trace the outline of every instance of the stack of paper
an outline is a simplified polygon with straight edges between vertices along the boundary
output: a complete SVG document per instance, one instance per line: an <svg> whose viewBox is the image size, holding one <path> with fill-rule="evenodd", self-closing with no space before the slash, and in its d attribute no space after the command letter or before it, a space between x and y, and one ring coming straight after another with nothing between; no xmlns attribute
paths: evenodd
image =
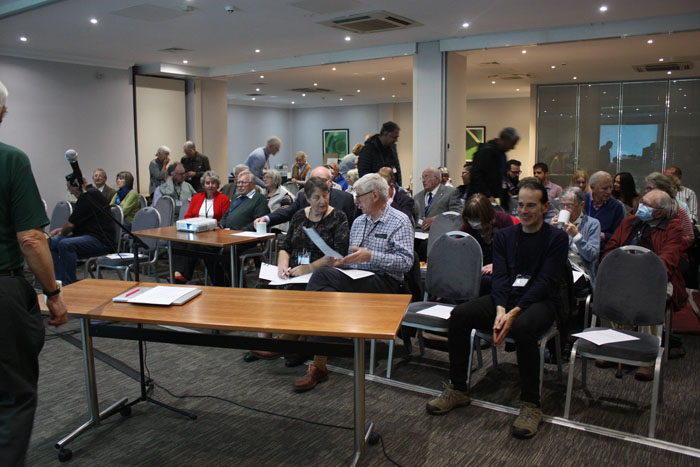
<svg viewBox="0 0 700 467"><path fill-rule="evenodd" d="M449 319L451 315L454 305L448 305L450 306L442 305L436 305L429 308L416 312L417 314L421 314L435 317L443 319Z"/></svg>
<svg viewBox="0 0 700 467"><path fill-rule="evenodd" d="M623 333L616 331L613 329L607 329L603 330L593 330L572 334L572 336L582 338L600 346L611 343L638 340L639 338Z"/></svg>
<svg viewBox="0 0 700 467"><path fill-rule="evenodd" d="M182 297L199 290L199 289L191 287L157 286L135 295L127 300L128 303L133 303L155 305L164 305L169 306Z"/></svg>

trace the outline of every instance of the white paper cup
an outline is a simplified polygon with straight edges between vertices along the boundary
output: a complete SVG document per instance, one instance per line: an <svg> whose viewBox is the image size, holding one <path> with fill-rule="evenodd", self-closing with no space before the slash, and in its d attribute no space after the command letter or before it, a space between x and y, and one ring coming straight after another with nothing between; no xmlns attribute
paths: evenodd
<svg viewBox="0 0 700 467"><path fill-rule="evenodd" d="M256 232L259 234L263 234L267 233L267 223L264 221L260 222L259 221L256 225Z"/></svg>
<svg viewBox="0 0 700 467"><path fill-rule="evenodd" d="M569 221L570 219L570 215L571 213L567 210L561 210L558 215L558 224L563 225Z"/></svg>

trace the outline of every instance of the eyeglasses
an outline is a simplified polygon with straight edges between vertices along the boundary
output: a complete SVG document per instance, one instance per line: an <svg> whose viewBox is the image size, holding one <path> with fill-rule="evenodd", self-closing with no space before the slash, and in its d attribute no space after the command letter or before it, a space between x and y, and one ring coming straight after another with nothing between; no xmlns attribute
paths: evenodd
<svg viewBox="0 0 700 467"><path fill-rule="evenodd" d="M355 197L358 199L361 197L366 195L369 194L373 193L373 191L370 191L365 193L359 194L356 193Z"/></svg>
<svg viewBox="0 0 700 467"><path fill-rule="evenodd" d="M560 207L566 209L572 209L578 205L574 203L560 203Z"/></svg>
<svg viewBox="0 0 700 467"><path fill-rule="evenodd" d="M237 187L239 185L241 186L246 185L252 183L252 181L237 181L236 183Z"/></svg>
<svg viewBox="0 0 700 467"><path fill-rule="evenodd" d="M174 175L185 175L185 172L173 172Z"/></svg>

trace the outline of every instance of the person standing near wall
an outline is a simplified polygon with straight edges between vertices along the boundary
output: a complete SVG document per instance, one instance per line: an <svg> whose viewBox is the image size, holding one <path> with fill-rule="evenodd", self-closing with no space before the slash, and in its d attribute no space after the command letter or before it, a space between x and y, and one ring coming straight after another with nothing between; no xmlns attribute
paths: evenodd
<svg viewBox="0 0 700 467"><path fill-rule="evenodd" d="M185 141L183 150L185 155L181 158L181 162L186 171L185 178L197 192L202 192L201 178L205 171L211 170L210 162L207 156L203 155L196 150L195 144L191 141Z"/></svg>
<svg viewBox="0 0 700 467"><path fill-rule="evenodd" d="M379 133L374 135L367 139L364 146L360 152L357 166L360 178L369 173L376 173L383 167L391 167L395 175L396 183L402 186L401 169L396 148L396 143L399 137L400 127L392 121L388 121L383 124Z"/></svg>
<svg viewBox="0 0 700 467"><path fill-rule="evenodd" d="M51 255L42 228L49 224L28 157L21 150L0 142L0 239L0 292L3 303L1 314L3 323L0 330L0 465L7 466L23 465L29 443L37 402L38 356L44 344L44 328L35 290L24 278L25 260L44 290L50 315L49 323L57 326L67 322L67 313L60 286L55 279ZM8 93L4 85L0 81L0 124L7 109L5 105Z"/></svg>
<svg viewBox="0 0 700 467"><path fill-rule="evenodd" d="M500 133L499 138L488 141L475 153L471 170L471 182L469 188L469 195L481 193L490 198L492 202L502 198L501 203L506 209L508 205L503 200L509 196L505 183L505 178L507 170L506 161L506 153L515 147L521 136L513 127L506 127Z"/></svg>

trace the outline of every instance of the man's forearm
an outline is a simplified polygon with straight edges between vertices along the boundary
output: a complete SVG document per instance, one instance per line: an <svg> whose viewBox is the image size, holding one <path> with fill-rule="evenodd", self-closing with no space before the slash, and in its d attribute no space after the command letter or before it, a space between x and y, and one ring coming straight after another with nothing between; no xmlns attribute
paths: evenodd
<svg viewBox="0 0 700 467"><path fill-rule="evenodd" d="M43 289L49 291L55 290L56 286L52 258L48 244L43 232L39 229L31 229L31 230L19 232L17 236L21 251L29 267L36 277Z"/></svg>

